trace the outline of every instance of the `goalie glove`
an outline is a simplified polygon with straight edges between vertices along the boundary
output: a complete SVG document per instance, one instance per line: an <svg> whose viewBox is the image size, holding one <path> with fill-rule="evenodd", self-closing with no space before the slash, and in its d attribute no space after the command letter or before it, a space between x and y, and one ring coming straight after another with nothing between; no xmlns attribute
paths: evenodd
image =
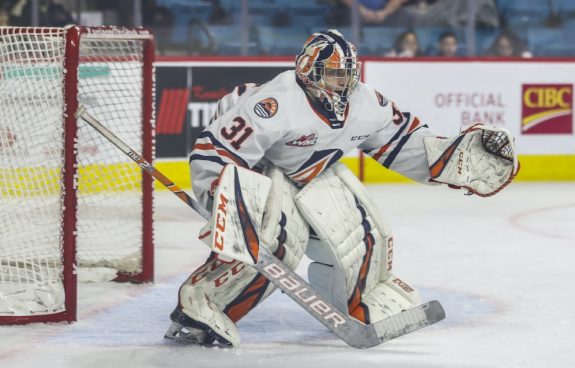
<svg viewBox="0 0 575 368"><path fill-rule="evenodd" d="M468 194L476 194L484 197L494 195L510 183L516 175L519 169L515 146L514 139L506 129L490 127L479 124L475 124L453 139L434 137L424 138L424 144L430 169L430 181L446 184L453 188L468 188Z"/></svg>

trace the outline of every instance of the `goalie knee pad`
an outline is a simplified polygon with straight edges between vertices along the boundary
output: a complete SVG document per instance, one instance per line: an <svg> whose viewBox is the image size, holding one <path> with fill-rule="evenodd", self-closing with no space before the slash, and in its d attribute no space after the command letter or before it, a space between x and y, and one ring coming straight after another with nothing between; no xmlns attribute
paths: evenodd
<svg viewBox="0 0 575 368"><path fill-rule="evenodd" d="M184 298L199 297L202 304L206 299L218 310L222 312L231 322L236 322L274 291L275 287L263 276L253 268L236 260L225 260L213 252L204 265L197 269L186 281L180 290L180 305ZM265 207L265 212L260 235L261 242L289 267L293 269L297 266L303 256L308 239L308 225L301 216L294 202L294 196L297 192L297 188L275 167L270 166L265 169L264 173L272 179L272 185ZM183 309L186 314L192 309ZM218 316L214 321L222 321ZM190 315L191 319L195 319L195 315Z"/></svg>
<svg viewBox="0 0 575 368"><path fill-rule="evenodd" d="M310 240L307 253L315 262L310 265L308 275L311 285L337 306L362 322L369 323L374 322L394 311L405 309L419 301L418 293L412 289L408 297L396 295L393 285L387 285L391 277L393 244L393 238L388 226L381 218L372 198L364 187L350 171L343 164L336 164L303 188L296 197L296 202L302 214L317 234L317 240Z"/></svg>

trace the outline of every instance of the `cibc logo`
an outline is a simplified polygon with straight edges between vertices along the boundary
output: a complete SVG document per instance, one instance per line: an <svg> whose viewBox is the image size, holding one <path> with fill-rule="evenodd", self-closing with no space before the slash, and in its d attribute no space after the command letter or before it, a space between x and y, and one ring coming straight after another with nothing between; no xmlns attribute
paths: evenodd
<svg viewBox="0 0 575 368"><path fill-rule="evenodd" d="M572 134L573 130L573 84L529 84L522 86L522 113L521 130L522 134Z"/></svg>

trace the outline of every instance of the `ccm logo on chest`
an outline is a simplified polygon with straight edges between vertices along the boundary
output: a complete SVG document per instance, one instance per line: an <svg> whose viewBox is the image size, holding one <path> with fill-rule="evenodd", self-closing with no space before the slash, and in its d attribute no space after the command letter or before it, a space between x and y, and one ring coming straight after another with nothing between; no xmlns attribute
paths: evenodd
<svg viewBox="0 0 575 368"><path fill-rule="evenodd" d="M314 311L322 316L324 320L332 322L334 328L335 328L346 323L345 319L338 313L329 306L316 295L305 287L299 282L290 276L286 276L286 272L278 264L272 263L262 269L276 280L288 290L294 293L296 297L297 297L306 304Z"/></svg>
<svg viewBox="0 0 575 368"><path fill-rule="evenodd" d="M351 139L351 141L356 141L363 140L367 139L370 135L368 134L366 135L352 136Z"/></svg>

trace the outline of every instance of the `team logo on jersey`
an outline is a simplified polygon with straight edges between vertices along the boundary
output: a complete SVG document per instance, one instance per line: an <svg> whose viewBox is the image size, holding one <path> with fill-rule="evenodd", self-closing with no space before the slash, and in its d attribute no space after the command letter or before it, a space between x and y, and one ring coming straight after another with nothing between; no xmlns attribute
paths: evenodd
<svg viewBox="0 0 575 368"><path fill-rule="evenodd" d="M307 135L303 135L296 139L285 143L289 146L303 147L307 147L312 146L316 144L318 138L316 134L314 133Z"/></svg>
<svg viewBox="0 0 575 368"><path fill-rule="evenodd" d="M524 84L522 87L522 111L521 134L573 134L573 84Z"/></svg>
<svg viewBox="0 0 575 368"><path fill-rule="evenodd" d="M254 108L254 112L259 116L263 118L269 118L273 117L276 113L278 109L278 103L276 99L272 98L266 98L256 104Z"/></svg>
<svg viewBox="0 0 575 368"><path fill-rule="evenodd" d="M383 96L382 94L377 91L375 91L376 96L380 105L381 106L383 107L387 105L388 103L388 99Z"/></svg>

